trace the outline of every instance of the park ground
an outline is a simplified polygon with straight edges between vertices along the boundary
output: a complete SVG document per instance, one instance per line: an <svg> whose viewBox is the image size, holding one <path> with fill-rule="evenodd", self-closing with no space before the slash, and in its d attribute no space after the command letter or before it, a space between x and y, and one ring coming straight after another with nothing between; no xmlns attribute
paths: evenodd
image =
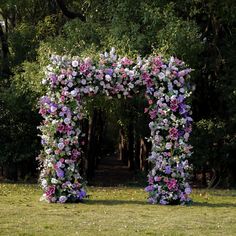
<svg viewBox="0 0 236 236"><path fill-rule="evenodd" d="M50 204L39 201L41 190L37 185L31 184L14 184L0 183L0 235L38 235L42 236L79 235L158 235L219 235L223 236L230 235L236 235L236 190L205 190L195 189L192 194L193 204L190 206L168 206L150 205L146 203L147 196L143 189L139 187L88 187L89 198L82 203L78 204Z"/></svg>

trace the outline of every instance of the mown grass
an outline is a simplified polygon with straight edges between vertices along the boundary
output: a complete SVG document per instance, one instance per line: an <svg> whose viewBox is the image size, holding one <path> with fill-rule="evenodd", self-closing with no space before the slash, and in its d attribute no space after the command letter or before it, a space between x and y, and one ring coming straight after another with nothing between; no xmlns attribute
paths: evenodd
<svg viewBox="0 0 236 236"><path fill-rule="evenodd" d="M228 235L236 235L236 190L194 190L192 196L194 203L190 206L168 206L150 205L146 203L146 194L142 188L134 187L109 187L105 188L99 187L89 187L88 191L90 198L81 204L51 204L39 202L41 191L38 186L34 185L12 184L0 184L0 235L41 235L49 236L72 235L166 235L219 235L223 236Z"/></svg>

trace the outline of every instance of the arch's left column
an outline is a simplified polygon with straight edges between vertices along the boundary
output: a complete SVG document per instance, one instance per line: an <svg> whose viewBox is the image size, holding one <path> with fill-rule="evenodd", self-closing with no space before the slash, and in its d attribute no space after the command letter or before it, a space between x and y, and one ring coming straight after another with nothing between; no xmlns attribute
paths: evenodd
<svg viewBox="0 0 236 236"><path fill-rule="evenodd" d="M41 199L50 202L58 202L62 203L67 202L77 202L82 200L87 195L83 187L83 180L79 172L82 155L81 154L81 136L80 123L81 117L80 110L81 110L79 89L76 78L77 72L73 69L78 66L79 62L74 61L75 65L70 65L66 59L61 57L56 56L52 58L52 64L47 67L46 77L43 81L47 89L46 95L40 99L40 113L43 118L42 124L39 128L41 131L41 141L43 148L39 157L41 168L40 181L44 192Z"/></svg>

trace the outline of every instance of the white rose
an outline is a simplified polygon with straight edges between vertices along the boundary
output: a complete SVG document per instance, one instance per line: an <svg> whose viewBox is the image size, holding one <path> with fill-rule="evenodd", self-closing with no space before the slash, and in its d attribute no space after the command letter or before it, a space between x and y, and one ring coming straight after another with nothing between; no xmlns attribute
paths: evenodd
<svg viewBox="0 0 236 236"><path fill-rule="evenodd" d="M158 75L159 79L161 80L165 78L165 74L162 72L161 71Z"/></svg>
<svg viewBox="0 0 236 236"><path fill-rule="evenodd" d="M74 70L72 73L72 76L76 76L77 74L76 70L75 72Z"/></svg>
<svg viewBox="0 0 236 236"><path fill-rule="evenodd" d="M85 85L86 84L86 80L84 79L82 79L81 82L81 84Z"/></svg>
<svg viewBox="0 0 236 236"><path fill-rule="evenodd" d="M64 147L65 146L64 143L60 143L57 145L60 150L62 150Z"/></svg>
<svg viewBox="0 0 236 236"><path fill-rule="evenodd" d="M52 184L57 184L58 182L58 180L54 178L52 178L51 181Z"/></svg>
<svg viewBox="0 0 236 236"><path fill-rule="evenodd" d="M75 61L72 61L72 65L73 67L77 67L79 64L77 60L73 60Z"/></svg>
<svg viewBox="0 0 236 236"><path fill-rule="evenodd" d="M66 85L70 88L73 87L73 83L71 82L70 82Z"/></svg>
<svg viewBox="0 0 236 236"><path fill-rule="evenodd" d="M49 155L52 151L52 149L47 149L45 152Z"/></svg>
<svg viewBox="0 0 236 236"><path fill-rule="evenodd" d="M171 149L172 145L172 144L168 142L167 144L166 142L165 148L167 149Z"/></svg>
<svg viewBox="0 0 236 236"><path fill-rule="evenodd" d="M105 74L105 77L106 81L110 82L111 80L111 76L107 74L106 76Z"/></svg>
<svg viewBox="0 0 236 236"><path fill-rule="evenodd" d="M75 97L77 96L77 91L76 90L72 90L71 93L72 96Z"/></svg>
<svg viewBox="0 0 236 236"><path fill-rule="evenodd" d="M47 180L45 179L43 179L41 183L43 188L47 187Z"/></svg>
<svg viewBox="0 0 236 236"><path fill-rule="evenodd" d="M71 119L67 117L67 118L64 119L64 123L68 125L69 123L70 125Z"/></svg>

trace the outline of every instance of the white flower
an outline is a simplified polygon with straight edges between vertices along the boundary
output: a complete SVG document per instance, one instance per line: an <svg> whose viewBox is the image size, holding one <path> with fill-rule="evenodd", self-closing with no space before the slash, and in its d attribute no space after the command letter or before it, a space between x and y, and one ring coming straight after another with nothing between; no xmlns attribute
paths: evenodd
<svg viewBox="0 0 236 236"><path fill-rule="evenodd" d="M73 83L71 82L70 82L66 85L70 88L73 87Z"/></svg>
<svg viewBox="0 0 236 236"><path fill-rule="evenodd" d="M43 78L42 83L44 86L47 82L47 80L45 79L44 80Z"/></svg>
<svg viewBox="0 0 236 236"><path fill-rule="evenodd" d="M110 52L114 54L115 53L115 49L116 48L112 47Z"/></svg>
<svg viewBox="0 0 236 236"><path fill-rule="evenodd" d="M112 88L111 87L111 86L108 82L108 85L107 83L105 87L108 89Z"/></svg>
<svg viewBox="0 0 236 236"><path fill-rule="evenodd" d="M64 123L68 125L69 123L70 125L71 119L67 117L67 118L64 119Z"/></svg>
<svg viewBox="0 0 236 236"><path fill-rule="evenodd" d="M129 88L133 89L134 88L134 84L130 83L128 84L129 86Z"/></svg>
<svg viewBox="0 0 236 236"><path fill-rule="evenodd" d="M72 96L75 97L77 96L77 91L76 90L72 90L71 93Z"/></svg>
<svg viewBox="0 0 236 236"><path fill-rule="evenodd" d="M87 88L88 87L84 88L83 92L85 93L89 93L89 89Z"/></svg>
<svg viewBox="0 0 236 236"><path fill-rule="evenodd" d="M189 133L185 133L184 136L185 141L188 141L189 137Z"/></svg>
<svg viewBox="0 0 236 236"><path fill-rule="evenodd" d="M74 60L73 62L72 60L72 65L73 67L77 67L79 64L80 63L76 60Z"/></svg>
<svg viewBox="0 0 236 236"><path fill-rule="evenodd" d="M162 72L161 71L158 75L159 79L162 80L165 78L165 74Z"/></svg>
<svg viewBox="0 0 236 236"><path fill-rule="evenodd" d="M46 194L45 192L40 198L40 201L45 201L49 202L47 199Z"/></svg>
<svg viewBox="0 0 236 236"><path fill-rule="evenodd" d="M59 201L61 203L65 203L67 199L67 197L65 196L60 196Z"/></svg>
<svg viewBox="0 0 236 236"><path fill-rule="evenodd" d="M85 85L87 83L85 79L82 79L81 82L81 84Z"/></svg>
<svg viewBox="0 0 236 236"><path fill-rule="evenodd" d="M176 116L172 114L171 113L170 119L174 121L176 121Z"/></svg>
<svg viewBox="0 0 236 236"><path fill-rule="evenodd" d="M47 186L47 180L45 179L43 179L41 183L43 188L46 188Z"/></svg>
<svg viewBox="0 0 236 236"><path fill-rule="evenodd" d="M57 145L60 150L62 150L64 147L65 146L64 143L60 143Z"/></svg>
<svg viewBox="0 0 236 236"><path fill-rule="evenodd" d="M168 142L167 144L166 142L165 148L169 150L170 148L171 150L172 144Z"/></svg>
<svg viewBox="0 0 236 236"><path fill-rule="evenodd" d="M57 107L55 106L51 106L50 108L51 112L55 112L57 109Z"/></svg>
<svg viewBox="0 0 236 236"><path fill-rule="evenodd" d="M72 71L72 76L76 76L77 74L77 72L76 71Z"/></svg>
<svg viewBox="0 0 236 236"><path fill-rule="evenodd" d="M111 76L107 74L106 76L105 74L105 77L106 81L110 82L111 80Z"/></svg>
<svg viewBox="0 0 236 236"><path fill-rule="evenodd" d="M54 125L58 123L58 121L56 120L52 120L52 124Z"/></svg>
<svg viewBox="0 0 236 236"><path fill-rule="evenodd" d="M46 155L47 153L49 155L52 151L52 149L46 149L45 153L46 151Z"/></svg>
<svg viewBox="0 0 236 236"><path fill-rule="evenodd" d="M54 178L52 178L51 181L52 184L57 184L58 182L58 180Z"/></svg>

